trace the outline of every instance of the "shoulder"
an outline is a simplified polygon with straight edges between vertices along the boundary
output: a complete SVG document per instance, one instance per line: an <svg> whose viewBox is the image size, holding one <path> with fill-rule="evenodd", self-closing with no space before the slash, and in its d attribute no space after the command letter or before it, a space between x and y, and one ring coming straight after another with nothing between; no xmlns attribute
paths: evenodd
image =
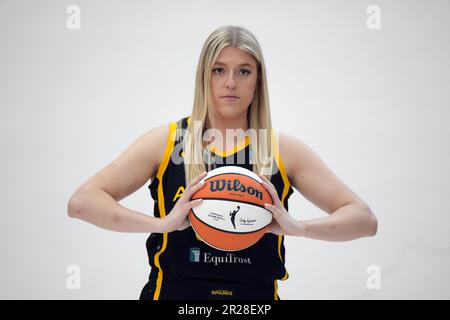
<svg viewBox="0 0 450 320"><path fill-rule="evenodd" d="M109 164L98 172L86 182L81 187L96 187L104 190L111 195L114 199L118 201L124 198L140 188L148 180L153 178L157 171L165 150L165 145L168 138L169 130L168 124L148 129L136 139L117 157Z"/></svg>
<svg viewBox="0 0 450 320"><path fill-rule="evenodd" d="M169 136L171 128L175 124L171 123L167 123L150 129L144 133L141 137L141 148L146 151L149 159L149 165L152 164L152 176L155 174L163 157L169 140Z"/></svg>
<svg viewBox="0 0 450 320"><path fill-rule="evenodd" d="M295 136L285 133L279 132L279 147L282 160L284 164L286 173L292 186L298 190L304 197L329 214L336 211L339 208L350 203L356 203L367 208L367 204L339 179L335 173L331 170L317 153L305 143Z"/></svg>
<svg viewBox="0 0 450 320"><path fill-rule="evenodd" d="M317 179L323 181L334 174L329 169L319 155L310 147L300 139L290 134L279 131L279 147L282 160L284 164L286 173L292 185L298 190L300 186L300 182L304 182L306 176L313 176Z"/></svg>
<svg viewBox="0 0 450 320"><path fill-rule="evenodd" d="M303 161L307 158L306 155L311 150L303 141L296 137L280 130L278 130L279 138L279 143L280 155L283 162L285 168L286 174L291 182L294 177L295 173L299 170L301 166Z"/></svg>
<svg viewBox="0 0 450 320"><path fill-rule="evenodd" d="M143 141L147 144L157 145L159 147L163 147L166 143L169 136L170 128L170 124L165 124L163 125L157 126L150 129L143 134Z"/></svg>

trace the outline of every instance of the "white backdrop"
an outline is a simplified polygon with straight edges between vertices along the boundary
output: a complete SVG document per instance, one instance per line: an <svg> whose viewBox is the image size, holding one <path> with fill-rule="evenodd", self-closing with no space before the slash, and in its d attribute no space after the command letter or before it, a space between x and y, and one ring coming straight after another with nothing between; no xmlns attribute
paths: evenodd
<svg viewBox="0 0 450 320"><path fill-rule="evenodd" d="M379 227L377 236L349 242L329 242L300 238L286 238L286 263L291 278L278 284L281 299L413 299L450 298L449 169L449 162L450 76L449 1L325 1L124 1L32 1L0 0L0 53L1 233L0 299L137 299L149 273L145 242L148 235L111 232L67 216L67 201L78 186L114 159L143 132L190 114L192 105L195 72L202 45L209 34L221 25L240 25L253 32L262 46L268 74L270 100L274 126L296 136L309 145L342 180L368 203L378 218ZM295 191L289 201L290 211L298 220L327 216ZM143 213L152 214L153 203L146 185L120 203ZM67 28L69 5L76 5L80 9L81 29ZM80 266L80 289L69 290L67 267ZM371 16L366 9L372 5L379 6L381 29L368 29L367 22ZM379 267L381 288L373 289L367 286L369 266Z"/></svg>

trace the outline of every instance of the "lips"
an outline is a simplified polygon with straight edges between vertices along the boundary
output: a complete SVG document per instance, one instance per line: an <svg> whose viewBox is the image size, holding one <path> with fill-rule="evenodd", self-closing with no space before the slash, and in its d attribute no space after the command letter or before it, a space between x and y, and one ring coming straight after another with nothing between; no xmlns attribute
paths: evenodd
<svg viewBox="0 0 450 320"><path fill-rule="evenodd" d="M237 96L233 96L229 95L227 96L223 96L220 98L240 98Z"/></svg>

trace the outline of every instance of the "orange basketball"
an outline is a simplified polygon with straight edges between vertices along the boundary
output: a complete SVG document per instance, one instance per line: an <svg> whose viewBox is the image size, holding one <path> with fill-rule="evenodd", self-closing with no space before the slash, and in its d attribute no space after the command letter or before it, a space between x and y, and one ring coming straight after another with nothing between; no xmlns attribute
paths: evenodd
<svg viewBox="0 0 450 320"><path fill-rule="evenodd" d="M210 171L202 180L207 183L192 196L192 200L199 198L203 199L202 203L191 209L188 215L191 224L194 230L201 239L210 246L220 250L229 251L241 250L250 247L263 237L272 219L272 213L264 207L264 203L273 204L271 196L261 183L261 179L253 172L244 168L236 166L224 166Z"/></svg>

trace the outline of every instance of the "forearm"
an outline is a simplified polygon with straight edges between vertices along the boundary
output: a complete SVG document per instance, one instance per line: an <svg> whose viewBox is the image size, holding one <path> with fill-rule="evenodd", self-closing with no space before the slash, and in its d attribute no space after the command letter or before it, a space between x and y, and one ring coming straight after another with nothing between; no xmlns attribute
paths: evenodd
<svg viewBox="0 0 450 320"><path fill-rule="evenodd" d="M83 220L105 229L114 231L123 232L147 233L156 232L160 232L161 228L161 219L149 216L130 209L126 208L119 204L116 200L103 190L98 188L92 188L88 190L81 190L75 194L73 198L69 201L68 210L69 216Z"/></svg>
<svg viewBox="0 0 450 320"><path fill-rule="evenodd" d="M363 237L366 237L375 235L377 231L377 220L369 208L353 204L349 204L340 208L327 217L314 219L303 221L296 221L298 222L295 235L315 239L327 241L348 241Z"/></svg>

